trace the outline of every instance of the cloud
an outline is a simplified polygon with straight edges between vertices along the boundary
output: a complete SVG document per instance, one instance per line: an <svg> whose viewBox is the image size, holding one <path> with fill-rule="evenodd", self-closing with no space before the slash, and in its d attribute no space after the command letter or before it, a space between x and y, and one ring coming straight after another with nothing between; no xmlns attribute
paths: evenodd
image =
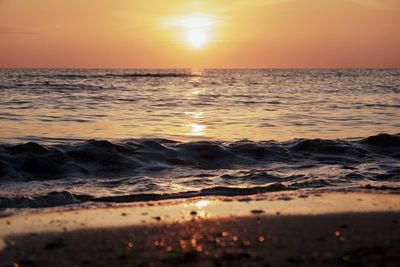
<svg viewBox="0 0 400 267"><path fill-rule="evenodd" d="M208 14L204 14L198 13L199 14L194 14L189 16L175 17L171 17L166 19L166 21L165 25L169 27L188 28L204 29L208 29L214 27L217 23L218 25L218 18L214 16Z"/></svg>
<svg viewBox="0 0 400 267"><path fill-rule="evenodd" d="M226 8L230 10L234 9L238 9L247 7L262 6L275 5L287 2L297 1L295 0L240 0L242 1L238 1L233 4L231 4L229 8Z"/></svg>
<svg viewBox="0 0 400 267"><path fill-rule="evenodd" d="M394 8L388 5L384 3L383 2L385 1L371 0L349 0L351 1L365 7L376 9L389 10Z"/></svg>
<svg viewBox="0 0 400 267"><path fill-rule="evenodd" d="M380 0L347 0L345 1L350 1L358 4L365 7L377 9L382 9L386 10L393 9L397 9L400 7L398 6L394 7L393 4L389 4L390 1ZM242 0L238 2L238 6L245 6L243 5L252 6L259 6L274 5L283 3L287 2L300 1L298 0ZM331 1L334 2L336 1Z"/></svg>
<svg viewBox="0 0 400 267"><path fill-rule="evenodd" d="M36 32L24 31L18 31L8 30L4 31L0 30L0 35L33 35L37 34Z"/></svg>
<svg viewBox="0 0 400 267"><path fill-rule="evenodd" d="M245 9L259 7L271 6L289 2L298 1L296 0L240 0L236 1L233 1L229 2L229 5L226 5L218 9L214 9L214 13L219 14L230 14L233 12L239 12Z"/></svg>
<svg viewBox="0 0 400 267"><path fill-rule="evenodd" d="M296 0L257 0L259 1L255 0L257 1L248 1L246 2L253 3L260 5L271 5L278 4L286 2L291 2Z"/></svg>

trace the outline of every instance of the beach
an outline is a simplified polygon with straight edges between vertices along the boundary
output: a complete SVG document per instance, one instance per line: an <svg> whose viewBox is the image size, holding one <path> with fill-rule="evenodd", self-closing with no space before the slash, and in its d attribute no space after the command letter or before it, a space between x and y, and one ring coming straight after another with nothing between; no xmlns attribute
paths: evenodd
<svg viewBox="0 0 400 267"><path fill-rule="evenodd" d="M3 248L0 253L1 266L199 266L292 266L296 265L313 266L398 266L400 260L399 247L400 198L397 194L369 193L346 193L315 193L311 194L281 193L237 198L202 198L123 205L110 207L84 208L73 207L52 209L40 212L26 212L0 218L0 233L3 243Z"/></svg>

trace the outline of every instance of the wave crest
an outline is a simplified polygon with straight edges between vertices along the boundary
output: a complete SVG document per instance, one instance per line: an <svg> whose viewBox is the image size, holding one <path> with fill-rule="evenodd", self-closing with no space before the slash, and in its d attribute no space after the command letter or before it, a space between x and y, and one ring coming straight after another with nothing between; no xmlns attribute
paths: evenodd
<svg viewBox="0 0 400 267"><path fill-rule="evenodd" d="M400 158L400 135L380 134L363 139L354 141L342 140L303 139L284 142L276 142L272 141L260 142L243 141L228 143L206 141L182 143L163 139L147 139L131 140L115 143L104 140L90 140L82 143L66 145L43 145L33 142L15 145L0 145L0 179L6 179L35 180L64 178L73 175L85 176L120 175L135 175L141 173L181 167L201 169L235 169L245 166L254 167L273 162L278 163L284 163L303 162L309 164L360 164L364 162L373 161L380 157L386 157L395 159Z"/></svg>

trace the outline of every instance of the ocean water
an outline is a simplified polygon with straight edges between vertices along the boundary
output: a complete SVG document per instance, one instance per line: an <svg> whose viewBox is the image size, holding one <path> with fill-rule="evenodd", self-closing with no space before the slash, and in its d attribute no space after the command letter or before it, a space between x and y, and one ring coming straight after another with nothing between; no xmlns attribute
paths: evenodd
<svg viewBox="0 0 400 267"><path fill-rule="evenodd" d="M3 69L0 73L0 209L15 208L34 208L91 202L125 202L212 195L236 196L277 191L352 190L387 190L400 193L400 70L141 70L135 69L119 70Z"/></svg>

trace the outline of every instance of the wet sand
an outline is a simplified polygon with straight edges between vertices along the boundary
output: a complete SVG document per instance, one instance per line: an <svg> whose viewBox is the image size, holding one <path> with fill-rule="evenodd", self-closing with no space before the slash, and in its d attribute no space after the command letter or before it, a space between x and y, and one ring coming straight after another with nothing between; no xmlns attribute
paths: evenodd
<svg viewBox="0 0 400 267"><path fill-rule="evenodd" d="M7 217L0 218L0 236L6 244L0 253L0 266L203 266L291 266L295 265L310 266L400 266L400 196L391 194L333 193L318 195L278 194L261 195L251 198L197 199L150 203L116 207L88 209L50 210L38 213L23 213Z"/></svg>

